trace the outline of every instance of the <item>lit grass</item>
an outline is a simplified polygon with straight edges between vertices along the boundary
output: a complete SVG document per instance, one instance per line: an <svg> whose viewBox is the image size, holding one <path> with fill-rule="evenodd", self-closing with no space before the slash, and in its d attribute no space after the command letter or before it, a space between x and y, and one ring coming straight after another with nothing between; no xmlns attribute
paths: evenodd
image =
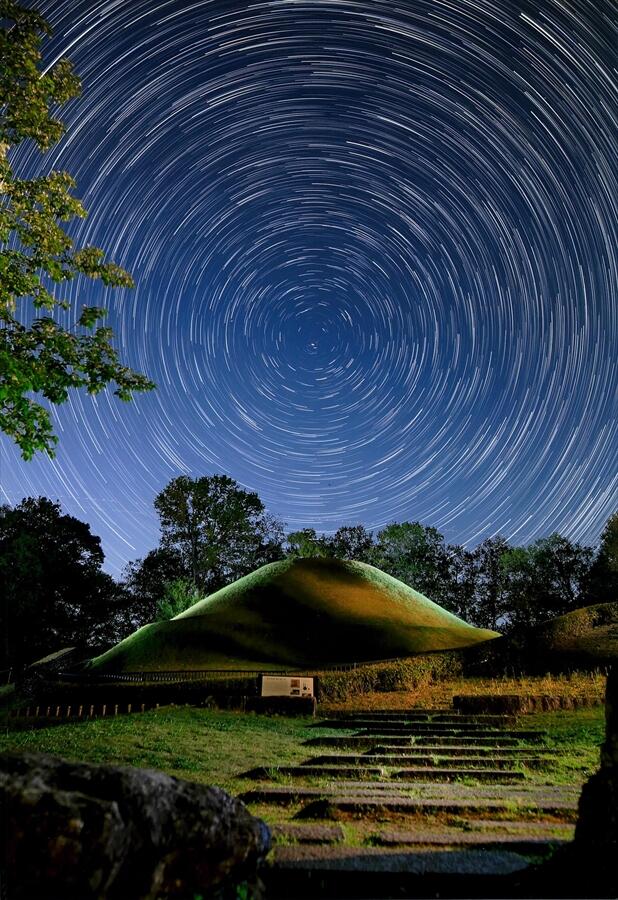
<svg viewBox="0 0 618 900"><path fill-rule="evenodd" d="M247 782L240 777L243 772L258 766L273 767L299 764L313 753L312 749L302 745L307 738L332 734L331 730L316 728L313 719L276 717L185 707L166 707L158 711L93 720L25 731L10 731L0 735L0 750L30 750L60 755L68 759L154 768L182 778L209 784L217 784L236 794L247 789ZM599 747L604 733L604 709L600 708L568 710L526 716L524 726L548 731L546 750L553 751L550 765L540 770L530 769L527 776L536 783L581 783L599 767ZM312 778L306 782L321 785L321 779ZM336 735L341 736L353 732L338 730Z"/></svg>
<svg viewBox="0 0 618 900"><path fill-rule="evenodd" d="M572 710L561 710L527 715L525 719L526 728L537 728L547 731L545 748L552 753L553 761L550 771L529 772L531 780L546 782L550 773L552 783L581 784L599 768L600 756L600 746L604 739L605 727L605 711L603 707Z"/></svg>
<svg viewBox="0 0 618 900"><path fill-rule="evenodd" d="M566 614L543 623L535 629L533 639L536 645L552 652L578 654L584 658L609 660L618 659L618 602L613 602L594 605L574 610Z"/></svg>
<svg viewBox="0 0 618 900"><path fill-rule="evenodd" d="M499 636L495 632L474 628L396 579L364 563L322 559L298 559L269 564L199 602L172 621L147 625L92 662L91 671L114 672L220 668L231 660L237 668L314 667L392 658L467 646Z"/></svg>
<svg viewBox="0 0 618 900"><path fill-rule="evenodd" d="M295 765L307 757L309 749L301 745L305 739L330 732L315 728L313 719L276 717L185 707L166 707L157 711L99 719L25 731L5 731L0 737L0 751L17 751L28 750L55 754L71 760L155 768L177 777L208 784L215 784L236 793L247 789L247 782L238 776L246 770L259 766Z"/></svg>
<svg viewBox="0 0 618 900"><path fill-rule="evenodd" d="M600 671L592 672L577 671L569 674L519 677L502 677L490 678L464 677L453 679L420 681L414 689L383 692L374 691L356 695L353 700L331 701L321 704L320 709L325 712L337 712L353 706L359 710L385 709L402 710L416 707L435 708L451 708L454 695L497 695L508 694L531 695L548 695L570 697L597 697L601 703L605 695L606 675Z"/></svg>

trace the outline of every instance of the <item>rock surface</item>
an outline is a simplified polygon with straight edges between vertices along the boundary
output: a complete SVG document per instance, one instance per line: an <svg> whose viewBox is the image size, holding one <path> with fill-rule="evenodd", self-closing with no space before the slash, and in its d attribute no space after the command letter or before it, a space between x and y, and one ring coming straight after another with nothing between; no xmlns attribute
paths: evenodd
<svg viewBox="0 0 618 900"><path fill-rule="evenodd" d="M601 748L601 765L599 771L592 776L583 787L579 805L579 816L575 836L575 843L603 853L613 854L612 858L614 865L618 848L618 666L614 664L608 676L606 698L606 728L605 741ZM618 875L616 881L618 886Z"/></svg>
<svg viewBox="0 0 618 900"><path fill-rule="evenodd" d="M14 900L61 898L65 900L161 900L165 898L236 898L236 884L258 884L257 870L270 847L270 834L265 824L250 814L243 804L219 788L183 781L152 770L68 762L42 753L0 754L0 802L5 828L5 871L0 879Z"/></svg>

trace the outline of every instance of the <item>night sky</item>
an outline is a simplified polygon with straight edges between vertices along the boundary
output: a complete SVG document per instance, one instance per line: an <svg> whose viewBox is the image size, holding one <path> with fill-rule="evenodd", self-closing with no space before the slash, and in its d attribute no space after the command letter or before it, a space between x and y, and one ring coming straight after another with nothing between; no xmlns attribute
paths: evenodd
<svg viewBox="0 0 618 900"><path fill-rule="evenodd" d="M77 282L63 292L76 303L106 304L125 362L152 377L159 389L126 405L107 393L94 400L78 392L54 414L60 440L57 457L24 462L7 437L0 438L3 499L14 504L26 495L50 496L102 537L110 572L158 545L158 526L152 499L175 475L226 473L254 491L289 526L332 531L342 524L419 520L470 546L497 532L520 544L556 531L591 544L618 503L618 364L616 125L616 6L604 0L524 3L458 0L272 0L266 3L237 0L55 0L36 4L56 29L45 59L69 55L84 83L83 95L65 107L67 136L44 156L26 145L12 156L16 175L58 168L71 172L90 215L70 228L78 243L94 243L134 274L135 291L108 291Z"/></svg>

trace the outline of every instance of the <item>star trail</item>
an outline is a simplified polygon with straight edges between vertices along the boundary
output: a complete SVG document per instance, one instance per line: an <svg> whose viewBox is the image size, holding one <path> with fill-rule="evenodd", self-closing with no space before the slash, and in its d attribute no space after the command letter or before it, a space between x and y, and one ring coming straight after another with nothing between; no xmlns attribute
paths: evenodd
<svg viewBox="0 0 618 900"><path fill-rule="evenodd" d="M421 520L468 546L498 532L520 544L556 531L591 544L618 502L618 406L616 6L604 0L501 2L466 0L272 0L263 3L238 0L56 0L37 4L56 30L44 51L47 63L66 54L83 80L83 95L65 107L66 137L44 156L23 145L12 157L15 173L65 169L73 175L90 217L69 227L77 242L96 244L133 274L138 287L118 293L76 282L63 294L73 301L105 304L125 362L155 380L158 390L127 405L106 394L95 400L77 393L54 413L60 441L57 456L25 463L7 438L0 439L3 499L12 503L27 495L49 495L101 535L112 572L158 544L153 497L173 476L225 472L253 491L289 526L332 531L342 524Z"/></svg>

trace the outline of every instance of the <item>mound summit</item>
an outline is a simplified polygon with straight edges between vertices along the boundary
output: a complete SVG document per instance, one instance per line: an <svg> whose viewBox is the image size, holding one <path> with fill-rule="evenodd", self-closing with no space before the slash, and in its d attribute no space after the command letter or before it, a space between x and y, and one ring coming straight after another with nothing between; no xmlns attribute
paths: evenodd
<svg viewBox="0 0 618 900"><path fill-rule="evenodd" d="M90 663L90 670L113 672L230 668L279 669L326 666L352 662L365 662L462 647L498 637L496 632L473 627L398 580L369 565L358 562L302 558L269 564L210 595L170 621L145 626Z"/></svg>

